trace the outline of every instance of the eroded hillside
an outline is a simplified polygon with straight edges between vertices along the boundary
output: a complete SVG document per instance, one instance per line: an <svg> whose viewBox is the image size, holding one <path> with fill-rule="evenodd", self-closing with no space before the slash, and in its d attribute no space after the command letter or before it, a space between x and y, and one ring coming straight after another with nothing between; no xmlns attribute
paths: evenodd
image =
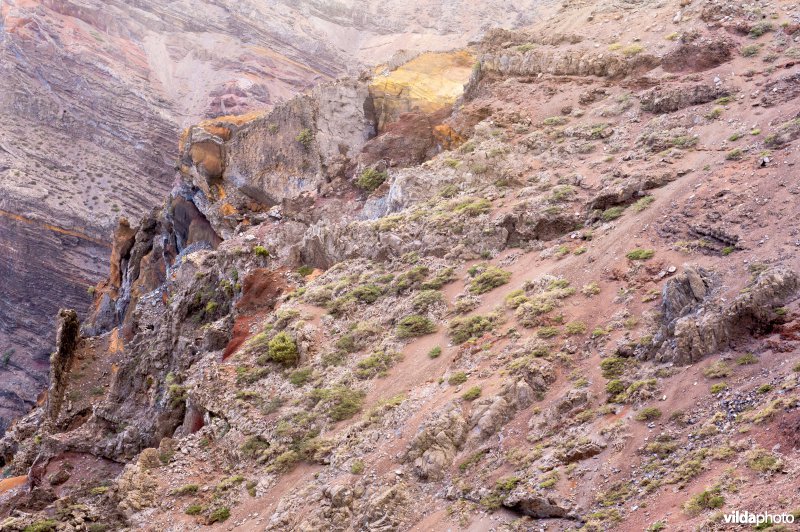
<svg viewBox="0 0 800 532"><path fill-rule="evenodd" d="M165 1L1 0L0 5L0 309L0 354L6 362L0 368L0 434L11 419L30 409L46 381L47 357L53 347L51 333L59 304L86 313L92 299L86 290L108 274L107 258L111 245L110 237L120 215L134 221L160 203L172 185L179 130L201 119L266 109L317 84L347 73L356 75L367 66L424 50L450 49L480 35L490 19L495 26L516 27L533 19L533 0L474 3L455 0L374 2L370 1L236 2L196 0ZM447 22L438 21L447 12Z"/></svg>
<svg viewBox="0 0 800 532"><path fill-rule="evenodd" d="M97 286L94 306L80 333L76 314L63 310L47 398L0 441L8 478L0 485L4 530L115 529L189 530L199 525L238 530L723 530L722 513L737 510L798 513L798 329L800 184L797 177L798 13L790 3L740 5L697 1L562 5L530 31L494 31L471 49L320 86L265 113L203 121L181 135L178 181L166 203L133 227L122 223L115 232L109 279ZM463 79L466 92L453 104L424 90L385 91L389 79L435 88L437 76L443 88ZM417 64L448 66L410 77ZM464 54L477 59L469 72L459 66Z"/></svg>

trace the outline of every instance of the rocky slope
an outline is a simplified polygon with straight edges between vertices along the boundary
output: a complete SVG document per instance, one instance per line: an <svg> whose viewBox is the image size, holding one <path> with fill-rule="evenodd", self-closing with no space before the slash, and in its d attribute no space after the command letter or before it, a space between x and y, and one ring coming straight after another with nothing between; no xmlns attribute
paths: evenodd
<svg viewBox="0 0 800 532"><path fill-rule="evenodd" d="M181 135L178 176L167 201L136 225L120 224L115 233L109 279L98 285L91 313L80 327L75 312L61 311L47 397L0 440L7 478L0 483L0 510L5 530L187 530L203 525L222 530L723 530L722 513L737 510L797 513L800 272L797 91L799 11L789 2L737 4L707 1L563 4L528 31L496 31L464 52L430 56L353 80L326 83L265 113L203 121ZM466 89L454 103L449 88L458 80ZM389 98L385 89L397 83L409 88ZM420 63L439 66L416 77ZM476 66L465 70L463 57L477 57Z"/></svg>
<svg viewBox="0 0 800 532"><path fill-rule="evenodd" d="M373 1L305 2L146 1L3 0L0 4L0 191L0 354L10 357L0 377L0 433L10 419L30 407L45 379L47 354L51 351L53 322L59 304L85 312L91 302L86 290L106 275L112 231L120 215L135 221L160 202L172 185L174 160L178 154L175 140L180 129L201 119L265 108L346 72L357 74L365 65L385 61L401 48L409 52L460 46L483 31L488 22L511 27L530 21L532 2L492 1L477 5L459 0L377 2ZM447 22L440 22L439 13L448 13Z"/></svg>

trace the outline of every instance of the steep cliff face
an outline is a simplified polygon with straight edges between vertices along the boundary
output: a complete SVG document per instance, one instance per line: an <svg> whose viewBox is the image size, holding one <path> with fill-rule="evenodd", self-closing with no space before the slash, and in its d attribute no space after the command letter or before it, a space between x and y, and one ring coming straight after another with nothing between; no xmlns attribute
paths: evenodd
<svg viewBox="0 0 800 532"><path fill-rule="evenodd" d="M115 231L110 279L98 285L93 311L76 339L73 314L64 311L47 399L11 427L0 443L7 479L0 483L0 513L8 530L72 528L295 530L643 530L714 528L721 512L748 506L789 513L797 487L800 353L797 242L800 187L792 169L798 162L794 46L800 12L788 3L740 8L711 2L565 4L528 32L495 32L464 53L480 62L464 74L465 93L430 110L409 102L431 92L410 90L381 123L375 78L331 82L264 112L203 121L181 135L179 174L167 200L137 223L123 221ZM387 77L416 68L387 64Z"/></svg>
<svg viewBox="0 0 800 532"><path fill-rule="evenodd" d="M486 18L510 27L525 22L533 2L493 2L478 6L459 0L420 2L275 2L140 1L2 0L0 8L0 247L0 354L12 353L0 380L0 427L31 404L44 383L46 357L52 349L52 329L57 309L64 305L86 313L91 300L86 290L106 275L111 236L120 214L134 220L161 202L174 180L173 163L180 151L175 141L179 130L204 118L243 113L270 106L344 72L358 73L366 64L387 60L399 48L413 51L446 48L464 44L483 30ZM448 23L437 22L442 11L453 16Z"/></svg>

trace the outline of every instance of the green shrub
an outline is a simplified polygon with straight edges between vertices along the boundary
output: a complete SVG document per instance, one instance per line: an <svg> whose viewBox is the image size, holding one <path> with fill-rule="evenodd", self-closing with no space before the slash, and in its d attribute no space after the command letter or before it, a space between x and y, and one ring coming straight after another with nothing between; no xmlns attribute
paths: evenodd
<svg viewBox="0 0 800 532"><path fill-rule="evenodd" d="M703 370L703 374L708 378L724 378L730 376L732 372L729 366L723 361L718 361Z"/></svg>
<svg viewBox="0 0 800 532"><path fill-rule="evenodd" d="M474 453L466 460L460 463L458 467L461 472L465 472L480 461L486 454L488 450L480 450Z"/></svg>
<svg viewBox="0 0 800 532"><path fill-rule="evenodd" d="M429 318L419 315L410 315L401 319L398 324L396 330L396 335L400 338L408 338L421 336L432 333L436 331L436 326Z"/></svg>
<svg viewBox="0 0 800 532"><path fill-rule="evenodd" d="M351 474L362 474L365 469L365 465L363 461L361 460L355 460L351 465L350 470Z"/></svg>
<svg viewBox="0 0 800 532"><path fill-rule="evenodd" d="M567 123L567 118L563 116L552 116L544 119L543 124L548 126L552 126L563 125Z"/></svg>
<svg viewBox="0 0 800 532"><path fill-rule="evenodd" d="M634 44L629 45L622 49L623 55L630 57L637 55L645 49L642 45L634 43Z"/></svg>
<svg viewBox="0 0 800 532"><path fill-rule="evenodd" d="M735 359L738 365L748 365L757 364L760 360L752 353L747 353Z"/></svg>
<svg viewBox="0 0 800 532"><path fill-rule="evenodd" d="M265 377L269 374L269 368L251 368L242 366L236 367L237 383L240 384L252 384Z"/></svg>
<svg viewBox="0 0 800 532"><path fill-rule="evenodd" d="M188 495L192 495L196 494L199 490L199 485L195 484L188 484L175 489L171 494L178 496Z"/></svg>
<svg viewBox="0 0 800 532"><path fill-rule="evenodd" d="M752 470L764 473L772 473L777 472L783 469L783 462L776 456L770 452L760 448L756 448L746 454L747 466Z"/></svg>
<svg viewBox="0 0 800 532"><path fill-rule="evenodd" d="M710 111L706 114L706 118L713 120L719 118L722 114L724 110L723 108L719 107L715 107Z"/></svg>
<svg viewBox="0 0 800 532"><path fill-rule="evenodd" d="M48 519L37 521L25 527L23 532L54 532L58 524L55 520Z"/></svg>
<svg viewBox="0 0 800 532"><path fill-rule="evenodd" d="M739 148L735 148L726 153L725 159L730 160L738 160L742 159L744 155L744 151Z"/></svg>
<svg viewBox="0 0 800 532"><path fill-rule="evenodd" d="M434 346L428 353L428 357L432 359L438 358L441 354L442 350L440 346Z"/></svg>
<svg viewBox="0 0 800 532"><path fill-rule="evenodd" d="M481 394L482 389L478 386L474 386L465 392L462 396L463 399L467 401L472 401L478 398Z"/></svg>
<svg viewBox="0 0 800 532"><path fill-rule="evenodd" d="M710 490L705 490L692 497L684 506L685 511L690 514L696 514L705 509L716 509L720 508L724 505L725 501L724 497L719 493L719 489L712 489Z"/></svg>
<svg viewBox="0 0 800 532"><path fill-rule="evenodd" d="M296 270L298 274L304 277L308 276L309 275L314 271L313 267L307 265L303 265Z"/></svg>
<svg viewBox="0 0 800 532"><path fill-rule="evenodd" d="M759 21L752 26L749 32L749 36L754 39L759 37L769 32L773 31L774 28L771 22L765 21Z"/></svg>
<svg viewBox="0 0 800 532"><path fill-rule="evenodd" d="M383 294L383 290L380 286L373 284L369 284L365 285L361 285L352 290L349 294L362 303L371 304L378 300Z"/></svg>
<svg viewBox="0 0 800 532"><path fill-rule="evenodd" d="M600 293L601 290L598 283L593 281L585 285L581 288L581 292L588 297L591 297Z"/></svg>
<svg viewBox="0 0 800 532"><path fill-rule="evenodd" d="M423 290L416 295L412 301L412 305L414 309L420 312L424 312L430 307L440 303L443 301L443 295L437 290L432 290Z"/></svg>
<svg viewBox="0 0 800 532"><path fill-rule="evenodd" d="M299 360L299 352L295 341L287 332L281 331L272 338L268 344L268 359L286 366L294 365Z"/></svg>
<svg viewBox="0 0 800 532"><path fill-rule="evenodd" d="M302 368L297 370L296 370L289 375L289 382L295 386L301 386L307 383L310 379L313 373L313 368Z"/></svg>
<svg viewBox="0 0 800 532"><path fill-rule="evenodd" d="M760 51L761 47L755 43L751 45L747 45L741 48L740 52L742 56L747 57L752 57L757 55Z"/></svg>
<svg viewBox="0 0 800 532"><path fill-rule="evenodd" d="M558 335L559 331L557 327L551 326L546 326L538 329L536 334L540 338L552 338Z"/></svg>
<svg viewBox="0 0 800 532"><path fill-rule="evenodd" d="M609 381L606 385L605 389L607 393L611 396L616 396L625 392L627 386L620 379L614 379Z"/></svg>
<svg viewBox="0 0 800 532"><path fill-rule="evenodd" d="M467 381L468 377L466 373L462 371L458 371L450 375L448 382L451 385L458 385L462 384Z"/></svg>
<svg viewBox="0 0 800 532"><path fill-rule="evenodd" d="M627 253L626 256L629 260L639 261L642 260L647 260L653 257L655 253L654 250L648 249L636 248Z"/></svg>
<svg viewBox="0 0 800 532"><path fill-rule="evenodd" d="M485 270L474 277L469 286L469 290L474 294L485 294L493 289L508 283L512 273L503 270L494 266L488 266Z"/></svg>
<svg viewBox="0 0 800 532"><path fill-rule="evenodd" d="M614 357L607 357L602 360L600 364L601 371L604 378L611 379L618 377L623 374L626 365L626 361L624 358Z"/></svg>
<svg viewBox="0 0 800 532"><path fill-rule="evenodd" d="M773 386L769 384L762 384L756 388L756 393L761 394L765 394L773 390Z"/></svg>
<svg viewBox="0 0 800 532"><path fill-rule="evenodd" d="M258 458L262 453L270 448L270 442L260 436L252 436L247 438L241 447L241 450L244 455L249 458Z"/></svg>
<svg viewBox="0 0 800 532"><path fill-rule="evenodd" d="M660 409L656 407L645 407L638 411L635 417L636 420L641 421L652 421L661 417L662 413Z"/></svg>
<svg viewBox="0 0 800 532"><path fill-rule="evenodd" d="M264 247L260 245L257 245L253 247L253 251L255 255L259 257L268 258L270 255L269 251Z"/></svg>
<svg viewBox="0 0 800 532"><path fill-rule="evenodd" d="M607 209L601 214L601 219L606 222L614 220L622 216L626 208L622 206L615 206Z"/></svg>
<svg viewBox="0 0 800 532"><path fill-rule="evenodd" d="M478 338L495 327L495 320L490 317L479 315L472 316L455 318L449 322L449 334L454 344L461 344L473 338Z"/></svg>
<svg viewBox="0 0 800 532"><path fill-rule="evenodd" d="M715 395L724 392L728 387L726 383L722 382L721 383L717 383L713 384L710 388L710 392Z"/></svg>
<svg viewBox="0 0 800 532"><path fill-rule="evenodd" d="M201 505L197 504L191 504L185 509L185 513L188 515L192 515L193 516L201 514L203 512L203 508Z"/></svg>
<svg viewBox="0 0 800 532"><path fill-rule="evenodd" d="M230 510L226 507L220 507L211 512L208 519L209 523L213 523L222 522L226 521L230 516Z"/></svg>
<svg viewBox="0 0 800 532"><path fill-rule="evenodd" d="M389 370L401 357L400 353L381 351L377 351L358 362L355 373L358 378L363 379L368 379L376 376L385 376Z"/></svg>
<svg viewBox="0 0 800 532"><path fill-rule="evenodd" d="M331 388L316 389L312 391L309 397L315 404L321 404L323 408L327 410L328 416L334 421L339 421L348 419L357 413L361 408L365 396L364 392L352 389L342 385L338 385Z"/></svg>
<svg viewBox="0 0 800 532"><path fill-rule="evenodd" d="M585 333L587 329L586 323L579 321L573 321L575 322L570 322L565 325L565 332L569 335L576 335Z"/></svg>
<svg viewBox="0 0 800 532"><path fill-rule="evenodd" d="M368 192L371 192L377 189L380 185L384 183L388 177L388 173L385 171L379 171L371 167L370 167L363 170L356 181L356 185L360 188Z"/></svg>
<svg viewBox="0 0 800 532"><path fill-rule="evenodd" d="M486 198L480 198L469 197L455 201L451 206L452 210L458 213L463 213L470 217L474 217L479 215L488 213L491 208L491 204Z"/></svg>
<svg viewBox="0 0 800 532"><path fill-rule="evenodd" d="M296 137L296 141L303 145L304 148L307 149L311 146L314 138L313 134L311 130L307 128L301 130Z"/></svg>

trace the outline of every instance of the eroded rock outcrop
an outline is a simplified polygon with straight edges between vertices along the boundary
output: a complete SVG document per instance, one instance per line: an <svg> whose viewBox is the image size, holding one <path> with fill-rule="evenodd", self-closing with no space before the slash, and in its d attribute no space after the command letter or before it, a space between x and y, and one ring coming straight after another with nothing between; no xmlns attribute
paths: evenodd
<svg viewBox="0 0 800 532"><path fill-rule="evenodd" d="M657 356L658 360L670 360L680 364L692 363L728 347L732 341L739 337L764 333L779 319L778 309L794 298L800 286L798 275L790 269L779 267L767 269L760 273L728 304L718 301L710 291L710 277L708 272L688 267L686 272L665 284L662 304L665 326L655 341L663 343Z"/></svg>

